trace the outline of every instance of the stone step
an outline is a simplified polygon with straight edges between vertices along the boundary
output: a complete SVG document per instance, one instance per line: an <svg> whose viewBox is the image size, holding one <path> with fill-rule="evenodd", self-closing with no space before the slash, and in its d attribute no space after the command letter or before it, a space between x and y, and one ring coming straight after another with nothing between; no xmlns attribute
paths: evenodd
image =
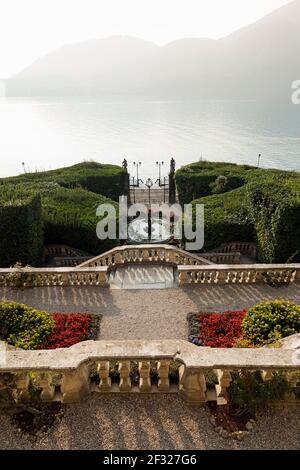
<svg viewBox="0 0 300 470"><path fill-rule="evenodd" d="M111 289L165 289L177 287L177 271L175 268L167 266L122 266L111 272L109 276L109 284Z"/></svg>

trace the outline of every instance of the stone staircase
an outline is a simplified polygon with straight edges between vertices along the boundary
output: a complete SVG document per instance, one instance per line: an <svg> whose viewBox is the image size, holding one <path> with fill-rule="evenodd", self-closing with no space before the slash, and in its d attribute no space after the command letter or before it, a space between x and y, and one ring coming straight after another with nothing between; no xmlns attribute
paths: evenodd
<svg viewBox="0 0 300 470"><path fill-rule="evenodd" d="M131 266L126 266L118 267L110 272L109 275L108 282L111 289L168 289L178 287L178 277L177 268L170 266L156 265L152 266L146 265L139 265Z"/></svg>

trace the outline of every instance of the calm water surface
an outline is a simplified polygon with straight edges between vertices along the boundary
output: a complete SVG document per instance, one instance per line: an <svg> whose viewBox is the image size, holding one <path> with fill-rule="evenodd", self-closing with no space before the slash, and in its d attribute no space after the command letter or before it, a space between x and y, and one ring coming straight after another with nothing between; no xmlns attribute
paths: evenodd
<svg viewBox="0 0 300 470"><path fill-rule="evenodd" d="M25 162L27 171L46 170L72 164L91 159L99 162L120 164L125 156L128 160L131 170L133 161L142 161L141 177L157 177L157 170L155 164L157 160L168 161L171 156L175 158L178 166L201 159L252 164L256 165L258 153L262 154L261 166L274 167L300 171L300 106L290 105L283 107L277 107L271 104L258 106L255 102L203 101L155 101L118 99L101 101L82 101L55 100L1 99L0 104L0 176L14 175L22 172L22 162Z"/></svg>

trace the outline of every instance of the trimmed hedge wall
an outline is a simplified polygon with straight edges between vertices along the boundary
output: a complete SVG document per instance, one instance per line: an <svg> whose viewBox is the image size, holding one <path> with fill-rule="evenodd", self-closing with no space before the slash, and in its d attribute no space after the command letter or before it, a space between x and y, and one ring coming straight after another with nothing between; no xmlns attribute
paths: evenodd
<svg viewBox="0 0 300 470"><path fill-rule="evenodd" d="M117 199L126 191L127 175L120 166L104 165L92 162L86 162L66 168L45 172L26 174L15 177L0 179L0 213L1 217L0 226L1 243L0 248L0 266L9 267L17 262L34 266L43 266L43 244L64 244L81 249L92 254L99 254L114 247L118 244L118 240L98 240L96 233L96 226L100 219L96 217L96 209L100 204L109 203L118 209ZM42 228L44 226L44 238Z"/></svg>
<svg viewBox="0 0 300 470"><path fill-rule="evenodd" d="M253 167L246 165L240 165L228 163L210 162L202 161L185 166L181 168L176 172L175 176L179 200L182 205L190 202L201 197L209 196L213 194L212 184L216 182L217 178L224 175L227 179L226 192L236 189L243 186L247 183L255 180L259 181L263 179L272 177L285 178L289 177L293 178L297 174L274 169L264 169Z"/></svg>
<svg viewBox="0 0 300 470"><path fill-rule="evenodd" d="M213 195L192 201L193 205L200 204L204 204L205 212L205 234L204 232L205 240L204 251L212 251L217 248L223 243L235 241L250 241L254 240L253 225L247 209L246 193L240 188L224 194Z"/></svg>
<svg viewBox="0 0 300 470"><path fill-rule="evenodd" d="M181 204L192 203L193 205L204 204L205 208L205 242L204 251L211 251L217 248L223 243L235 241L254 241L258 247L258 261L272 263L278 263L291 261L296 262L300 260L300 173L269 169L262 169L223 163L199 162L180 169L176 174L177 187ZM225 176L227 180L226 192L219 194L212 194L212 177L215 181L220 176ZM195 193L201 193L202 197L191 200ZM232 186L240 184L238 188L232 190Z"/></svg>
<svg viewBox="0 0 300 470"><path fill-rule="evenodd" d="M40 266L43 262L43 230L41 201L40 196L29 191L25 191L20 188L12 187L13 188L0 187L0 267L9 267L19 262L25 265Z"/></svg>
<svg viewBox="0 0 300 470"><path fill-rule="evenodd" d="M249 212L252 219L255 230L255 240L258 250L258 255L260 260L267 263L278 262L286 262L290 259L293 263L300 260L300 180L297 185L295 181L293 187L280 180L275 180L259 185L251 185L248 189Z"/></svg>
<svg viewBox="0 0 300 470"><path fill-rule="evenodd" d="M118 215L118 204L113 201L102 196L80 188L70 189L60 187L59 185L49 183L40 185L39 189L42 201L43 213L43 218L45 226L45 244L64 244L81 249L92 254L99 254L108 250L114 247L118 244L118 240L98 240L96 233L96 226L100 219L96 215L96 209L100 204L111 203L116 209Z"/></svg>
<svg viewBox="0 0 300 470"><path fill-rule="evenodd" d="M122 194L126 191L126 174L121 167L114 165L108 165L95 162L85 162L73 166L45 172L28 173L15 177L6 178L0 181L7 183L11 182L15 184L29 183L50 182L56 183L67 188L72 188L81 187L90 191L107 197L117 201Z"/></svg>

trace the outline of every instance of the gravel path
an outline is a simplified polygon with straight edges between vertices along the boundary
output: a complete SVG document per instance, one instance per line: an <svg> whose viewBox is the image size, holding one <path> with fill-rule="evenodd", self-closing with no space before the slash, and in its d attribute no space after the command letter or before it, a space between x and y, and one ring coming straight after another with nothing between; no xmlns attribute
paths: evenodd
<svg viewBox="0 0 300 470"><path fill-rule="evenodd" d="M160 450L199 449L300 449L300 408L286 407L270 410L259 418L257 428L242 443L229 439L225 440L215 433L213 428L209 422L209 413L202 407L189 407L175 395L144 396L124 395L105 395L92 397L83 403L74 405L67 405L64 417L52 429L36 438L29 437L21 434L10 422L8 417L0 415L1 424L0 443L0 449L103 449L107 450L138 449Z"/></svg>
<svg viewBox="0 0 300 470"><path fill-rule="evenodd" d="M208 311L221 311L248 308L265 299L283 298L295 301L300 305L300 284L292 284L292 285L275 289L264 285L241 285L211 286L207 285L174 289L158 290L112 290L93 287L67 288L39 288L23 290L6 290L0 287L0 298L20 301L34 307L51 311L84 312L98 313L103 315L100 339L118 340L123 339L187 339L187 326L186 317L187 313L203 310Z"/></svg>

